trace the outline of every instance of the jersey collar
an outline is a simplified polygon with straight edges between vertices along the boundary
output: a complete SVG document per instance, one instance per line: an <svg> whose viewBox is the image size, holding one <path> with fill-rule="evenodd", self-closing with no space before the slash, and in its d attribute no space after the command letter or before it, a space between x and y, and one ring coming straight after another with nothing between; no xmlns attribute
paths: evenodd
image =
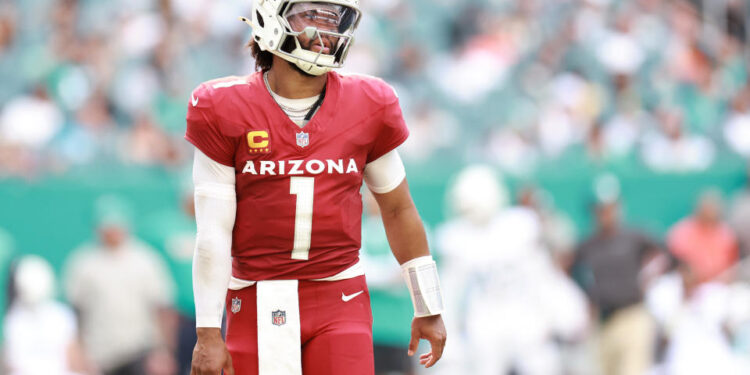
<svg viewBox="0 0 750 375"><path fill-rule="evenodd" d="M325 124L329 123L335 116L335 110L339 95L341 86L341 80L339 76L336 72L327 72L326 94L320 108L303 129L307 132L325 128ZM266 89L262 72L257 72L249 77L249 82L256 90L255 96L261 99L261 103L265 110L267 110L275 121L281 122L297 131L301 130L287 115L279 106L273 98L270 92Z"/></svg>

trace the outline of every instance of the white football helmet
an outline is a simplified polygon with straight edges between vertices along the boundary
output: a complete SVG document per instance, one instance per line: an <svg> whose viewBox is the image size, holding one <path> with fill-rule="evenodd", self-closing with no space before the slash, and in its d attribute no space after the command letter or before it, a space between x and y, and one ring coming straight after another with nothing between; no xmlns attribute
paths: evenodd
<svg viewBox="0 0 750 375"><path fill-rule="evenodd" d="M253 7L252 21L241 18L253 28L253 38L261 50L270 52L294 64L303 71L312 75L321 75L335 68L340 68L353 41L353 33L360 20L359 0L334 0L314 1L292 0L256 0ZM306 46L301 45L299 37L308 42ZM317 52L310 49L317 46Z"/></svg>
<svg viewBox="0 0 750 375"><path fill-rule="evenodd" d="M477 224L484 224L490 221L496 214L509 205L510 199L508 190L501 177L494 167L483 165L470 165L461 170L455 179L449 192L448 199L455 213Z"/></svg>

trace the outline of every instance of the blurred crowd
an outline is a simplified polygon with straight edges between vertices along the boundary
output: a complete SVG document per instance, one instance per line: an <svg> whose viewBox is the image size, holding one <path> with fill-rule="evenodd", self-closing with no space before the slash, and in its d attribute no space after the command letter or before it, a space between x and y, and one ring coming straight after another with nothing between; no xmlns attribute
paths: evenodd
<svg viewBox="0 0 750 375"><path fill-rule="evenodd" d="M126 1L32 0L28 1L3 1L0 5L0 78L5 86L0 91L0 175L31 177L41 174L63 172L75 166L112 165L160 166L173 169L186 164L189 148L181 138L184 128L187 99L192 88L209 77L249 71L252 64L242 47L249 31L241 22L230 22L249 11L251 3L242 1Z"/></svg>
<svg viewBox="0 0 750 375"><path fill-rule="evenodd" d="M364 0L364 16L344 71L382 76L396 88L412 135L400 150L408 166L453 159L463 163L482 162L461 172L449 189L450 215L431 232L431 243L439 259L447 303L448 347L435 372L443 374L750 374L750 279L744 258L750 248L750 185L728 200L709 188L696 202L694 214L674 224L663 239L624 224L622 209L628 202L616 177L604 174L592 182L592 233L577 233L565 213L557 209L543 190L530 185L509 192L502 176L528 176L549 161L568 159L600 166L634 164L661 173L705 172L728 158L750 159L750 6L743 0ZM251 73L255 66L245 46L251 31L236 17L250 13L250 0L0 0L0 178L32 179L99 165L157 168L178 173L190 164L191 147L182 138L189 92L205 79ZM190 266L193 236L192 206L187 193L180 212L158 212L146 218L152 231L137 239L131 228L134 217L117 197L104 197L96 202L96 240L73 250L58 278L42 257L28 257L14 262L4 323L4 374L185 374L194 340ZM372 289L378 374L413 374L418 371L405 355L403 336L411 308L376 212L368 212L363 222L363 252ZM0 267L8 265L12 236L0 231ZM57 279L67 305L54 299Z"/></svg>
<svg viewBox="0 0 750 375"><path fill-rule="evenodd" d="M412 163L428 161L445 151L460 161L490 161L508 173L529 174L542 163L572 154L597 164L636 162L658 171L700 171L711 167L722 154L750 158L750 80L748 74L748 7L742 0L561 0L428 1L374 0L363 2L364 18L344 71L380 75L396 87L413 135L402 153ZM255 69L245 45L251 31L236 17L250 12L251 1L167 0L108 1L78 0L5 0L0 5L0 109L0 174L26 177L100 163L176 168L188 162L189 147L181 140L188 93L201 81L221 76L247 74Z"/></svg>

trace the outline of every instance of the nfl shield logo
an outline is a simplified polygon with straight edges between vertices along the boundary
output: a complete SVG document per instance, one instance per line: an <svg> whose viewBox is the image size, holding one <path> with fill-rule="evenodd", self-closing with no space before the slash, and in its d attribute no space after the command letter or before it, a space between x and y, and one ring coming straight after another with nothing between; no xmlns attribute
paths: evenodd
<svg viewBox="0 0 750 375"><path fill-rule="evenodd" d="M272 312L272 324L279 326L284 325L286 322L286 312L281 310L277 310Z"/></svg>
<svg viewBox="0 0 750 375"><path fill-rule="evenodd" d="M241 308L241 300L237 297L236 297L232 299L231 310L231 312L235 314L239 312Z"/></svg>
<svg viewBox="0 0 750 375"><path fill-rule="evenodd" d="M297 145L301 147L305 147L309 145L309 133L301 132L300 133L296 133L296 141Z"/></svg>

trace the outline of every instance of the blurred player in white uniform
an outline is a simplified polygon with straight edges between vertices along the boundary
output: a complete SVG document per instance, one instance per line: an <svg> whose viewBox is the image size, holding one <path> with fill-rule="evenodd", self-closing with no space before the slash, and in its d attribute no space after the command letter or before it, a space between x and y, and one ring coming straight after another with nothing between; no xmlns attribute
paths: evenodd
<svg viewBox="0 0 750 375"><path fill-rule="evenodd" d="M555 338L571 338L581 333L585 328L587 316L584 296L564 274L555 267L548 253L541 246L539 220L534 212L526 208L508 207L508 194L491 167L472 166L460 173L450 193L450 199L458 215L438 230L438 246L443 265L441 277L446 285L445 297L453 310L446 314L446 324L456 333L446 353L463 350L464 363L458 358L445 356L442 368L446 373L464 373L496 375L508 373L549 375L563 373L563 368Z"/></svg>
<svg viewBox="0 0 750 375"><path fill-rule="evenodd" d="M74 375L73 369L77 364L81 364L80 358L81 351L77 341L78 330L74 313L69 307L53 299L56 281L51 267L44 259L37 256L25 256L18 264L14 277L16 297L4 319L4 330L5 334L4 351L7 369L10 375Z"/></svg>

